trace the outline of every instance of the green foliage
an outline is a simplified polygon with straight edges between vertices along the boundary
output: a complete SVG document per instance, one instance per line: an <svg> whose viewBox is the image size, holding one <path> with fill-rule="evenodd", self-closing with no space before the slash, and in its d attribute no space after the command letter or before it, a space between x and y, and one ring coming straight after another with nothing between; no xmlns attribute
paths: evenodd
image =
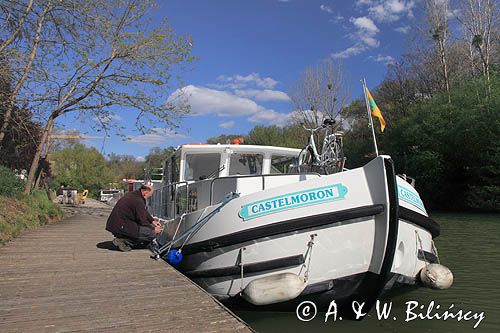
<svg viewBox="0 0 500 333"><path fill-rule="evenodd" d="M308 133L302 128L295 125L284 127L279 127L274 125L272 126L256 126L251 130L245 139L245 144L278 146L296 148L303 148L307 142Z"/></svg>
<svg viewBox="0 0 500 333"><path fill-rule="evenodd" d="M245 136L237 134L229 134L227 135L223 134L218 136L208 138L207 141L208 144L231 144L234 139L238 139Z"/></svg>
<svg viewBox="0 0 500 333"><path fill-rule="evenodd" d="M393 157L400 172L406 173L417 178L417 187L429 207L434 208L459 210L468 209L500 210L500 112L500 79L493 75L491 85L491 92L487 93L486 83L481 80L474 80L452 90L451 103L447 102L447 94L439 95L411 109L408 116L388 129L381 143L382 150Z"/></svg>
<svg viewBox="0 0 500 333"><path fill-rule="evenodd" d="M73 147L66 148L53 154L52 159L53 163L52 170L54 177L54 185L64 184L80 191L84 189L88 189L90 193L95 195L100 189L108 187L114 181L109 170L106 166L106 162L103 156L94 148L87 148L81 144L77 144Z"/></svg>
<svg viewBox="0 0 500 333"><path fill-rule="evenodd" d="M24 185L23 181L19 178L9 169L5 167L0 165L0 195L10 196L14 196L18 194L22 191Z"/></svg>
<svg viewBox="0 0 500 333"><path fill-rule="evenodd" d="M500 211L500 111L500 76L493 73L489 83L482 78L468 80L451 90L451 104L446 93L437 94L432 97L411 100L411 104L403 112L395 106L397 97L390 94L389 88L394 86L394 82L382 84L379 90L381 99L375 98L388 122L385 134L377 133L378 146L381 154L388 154L394 159L398 173L405 173L415 178L417 188L427 206L432 209L462 210L466 209L493 210ZM344 140L348 168L360 167L374 157L374 149L371 135L362 101L355 101L343 111L345 118L351 123Z"/></svg>
<svg viewBox="0 0 500 333"><path fill-rule="evenodd" d="M174 151L174 147L170 147L163 149L162 149L158 147L153 147L148 154L145 159L146 165L147 165L151 168L160 168L163 166L163 162L169 157L171 156Z"/></svg>
<svg viewBox="0 0 500 333"><path fill-rule="evenodd" d="M108 171L112 176L111 183L119 183L123 178L130 179L144 179L144 169L146 168L146 164L137 160L134 156L128 155L118 155L113 153L108 155L108 160L106 164Z"/></svg>
<svg viewBox="0 0 500 333"><path fill-rule="evenodd" d="M0 196L0 244L4 243L12 238L18 236L24 229L33 229L42 225L62 218L63 214L59 206L48 199L45 192L40 191L27 195L23 195L18 198L2 196Z"/></svg>

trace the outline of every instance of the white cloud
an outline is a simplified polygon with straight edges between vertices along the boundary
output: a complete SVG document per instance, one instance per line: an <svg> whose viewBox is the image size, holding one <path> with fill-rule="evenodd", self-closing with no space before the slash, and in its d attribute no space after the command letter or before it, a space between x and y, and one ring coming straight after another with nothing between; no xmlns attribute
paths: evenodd
<svg viewBox="0 0 500 333"><path fill-rule="evenodd" d="M234 92L237 96L249 98L254 99L260 101L290 101L290 97L285 93L280 91L266 89L262 90L248 89L246 90L235 90Z"/></svg>
<svg viewBox="0 0 500 333"><path fill-rule="evenodd" d="M406 15L409 17L413 17L413 13L412 10L415 6L415 0L358 0L355 4L359 7L366 7L371 18L378 22L393 22L399 20L402 16Z"/></svg>
<svg viewBox="0 0 500 333"><path fill-rule="evenodd" d="M145 157L143 156L136 156L135 159L137 162L145 162Z"/></svg>
<svg viewBox="0 0 500 333"><path fill-rule="evenodd" d="M172 140L186 138L186 136L168 128L160 128L156 127L151 129L148 133L136 136L131 136L127 137L127 140L132 143L134 143L145 146L159 146L163 145Z"/></svg>
<svg viewBox="0 0 500 333"><path fill-rule="evenodd" d="M375 34L379 32L380 31L373 21L370 18L366 17L359 17L357 18L350 18L350 22L354 24L357 29L358 27L358 31L366 32L370 34Z"/></svg>
<svg viewBox="0 0 500 333"><path fill-rule="evenodd" d="M395 59L391 56L385 56L381 54L376 55L378 56L371 56L368 58L376 62L381 62L387 65L395 62Z"/></svg>
<svg viewBox="0 0 500 333"><path fill-rule="evenodd" d="M354 45L342 51L337 52L330 55L334 58L347 58L361 53L369 49L378 47L380 43L376 36L380 30L370 18L364 16L355 18L351 17L349 21L354 25L356 29L355 32L350 34L349 37L354 41L355 41Z"/></svg>
<svg viewBox="0 0 500 333"><path fill-rule="evenodd" d="M264 107L247 98L237 96L229 92L191 85L189 85L181 89L184 95L188 100L191 107L191 115L204 115L233 116L240 116L251 115L267 110ZM168 99L174 99L181 93L178 89Z"/></svg>
<svg viewBox="0 0 500 333"><path fill-rule="evenodd" d="M322 5L324 4L320 5L321 12L322 11L324 11L331 14L332 12L333 14L333 11L331 7L327 5Z"/></svg>
<svg viewBox="0 0 500 333"><path fill-rule="evenodd" d="M344 50L333 54L332 55L333 58L347 58L361 53L367 49L367 47L361 44L357 44Z"/></svg>
<svg viewBox="0 0 500 333"><path fill-rule="evenodd" d="M344 20L344 16L343 16L339 14L336 15L336 16L329 20L329 22L333 22L336 23L340 22Z"/></svg>
<svg viewBox="0 0 500 333"><path fill-rule="evenodd" d="M245 87L249 85L254 85L258 87L263 88L270 89L275 87L279 82L270 77L261 77L259 73L252 73L245 76L239 74L231 76L220 75L217 79L223 82L230 88L235 89Z"/></svg>
<svg viewBox="0 0 500 333"><path fill-rule="evenodd" d="M407 34L410 30L410 26L406 25L407 26L402 26L395 29L393 29L397 32L404 33L402 34Z"/></svg>
<svg viewBox="0 0 500 333"><path fill-rule="evenodd" d="M268 126L270 125L285 126L289 123L290 119L290 114L285 114L277 112L273 110L268 110L259 112L248 118L248 121L255 123L260 123Z"/></svg>
<svg viewBox="0 0 500 333"><path fill-rule="evenodd" d="M357 0L356 3L357 6L368 5L369 5L373 4L374 0Z"/></svg>
<svg viewBox="0 0 500 333"><path fill-rule="evenodd" d="M230 128L234 126L235 125L235 121L226 121L228 122L223 122L219 124L219 127L222 128Z"/></svg>

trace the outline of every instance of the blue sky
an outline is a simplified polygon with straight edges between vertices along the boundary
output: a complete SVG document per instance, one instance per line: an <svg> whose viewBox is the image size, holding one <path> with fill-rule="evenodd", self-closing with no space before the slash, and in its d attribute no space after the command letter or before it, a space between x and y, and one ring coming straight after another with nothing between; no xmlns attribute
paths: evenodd
<svg viewBox="0 0 500 333"><path fill-rule="evenodd" d="M86 144L94 146L106 154L110 153L127 154L142 158L153 146L166 147L192 142L203 142L209 137L225 134L239 133L244 134L256 125L286 124L289 114L295 110L288 96L289 88L296 82L305 69L329 58L342 62L351 99L360 97L362 92L359 80L364 76L370 89L380 83L386 72L388 63L397 59L406 51L411 28L422 6L420 0L355 0L351 1L329 0L257 0L247 1L225 0L165 0L160 2L160 7L154 19L168 18L172 27L180 34L191 34L193 39L193 54L198 57L183 74L183 90L189 93L192 110L190 115L183 117L177 130L155 127L143 135L137 132L128 124L133 122L124 114L118 115L114 119L125 127L124 133L131 138L126 142L114 135L104 141L98 139L86 140ZM94 134L87 126L66 120L59 125L67 129L76 128L85 133Z"/></svg>

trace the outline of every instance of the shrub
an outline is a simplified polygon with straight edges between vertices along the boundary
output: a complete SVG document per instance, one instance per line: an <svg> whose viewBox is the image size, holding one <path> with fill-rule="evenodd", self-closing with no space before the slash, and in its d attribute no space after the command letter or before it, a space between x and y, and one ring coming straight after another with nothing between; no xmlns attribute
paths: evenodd
<svg viewBox="0 0 500 333"><path fill-rule="evenodd" d="M0 195L10 196L14 196L18 194L22 191L24 185L23 181L16 176L11 170L3 166L0 166Z"/></svg>
<svg viewBox="0 0 500 333"><path fill-rule="evenodd" d="M61 219L63 214L59 206L48 199L45 192L40 191L27 195L20 195L16 198L14 197L0 196L0 245L22 233L26 229L33 229L45 224Z"/></svg>

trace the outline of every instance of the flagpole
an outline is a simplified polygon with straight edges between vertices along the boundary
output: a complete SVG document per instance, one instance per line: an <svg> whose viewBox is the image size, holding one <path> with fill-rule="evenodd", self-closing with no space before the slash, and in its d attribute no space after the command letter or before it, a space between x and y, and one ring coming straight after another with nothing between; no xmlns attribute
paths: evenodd
<svg viewBox="0 0 500 333"><path fill-rule="evenodd" d="M376 156L379 156L375 133L372 116L371 114L371 110L370 106L366 92L367 88L366 87L366 82L364 78L363 78L362 82L363 86L363 90L364 94L366 107L367 109L369 121L370 121L370 125L372 132L373 139Z"/></svg>

